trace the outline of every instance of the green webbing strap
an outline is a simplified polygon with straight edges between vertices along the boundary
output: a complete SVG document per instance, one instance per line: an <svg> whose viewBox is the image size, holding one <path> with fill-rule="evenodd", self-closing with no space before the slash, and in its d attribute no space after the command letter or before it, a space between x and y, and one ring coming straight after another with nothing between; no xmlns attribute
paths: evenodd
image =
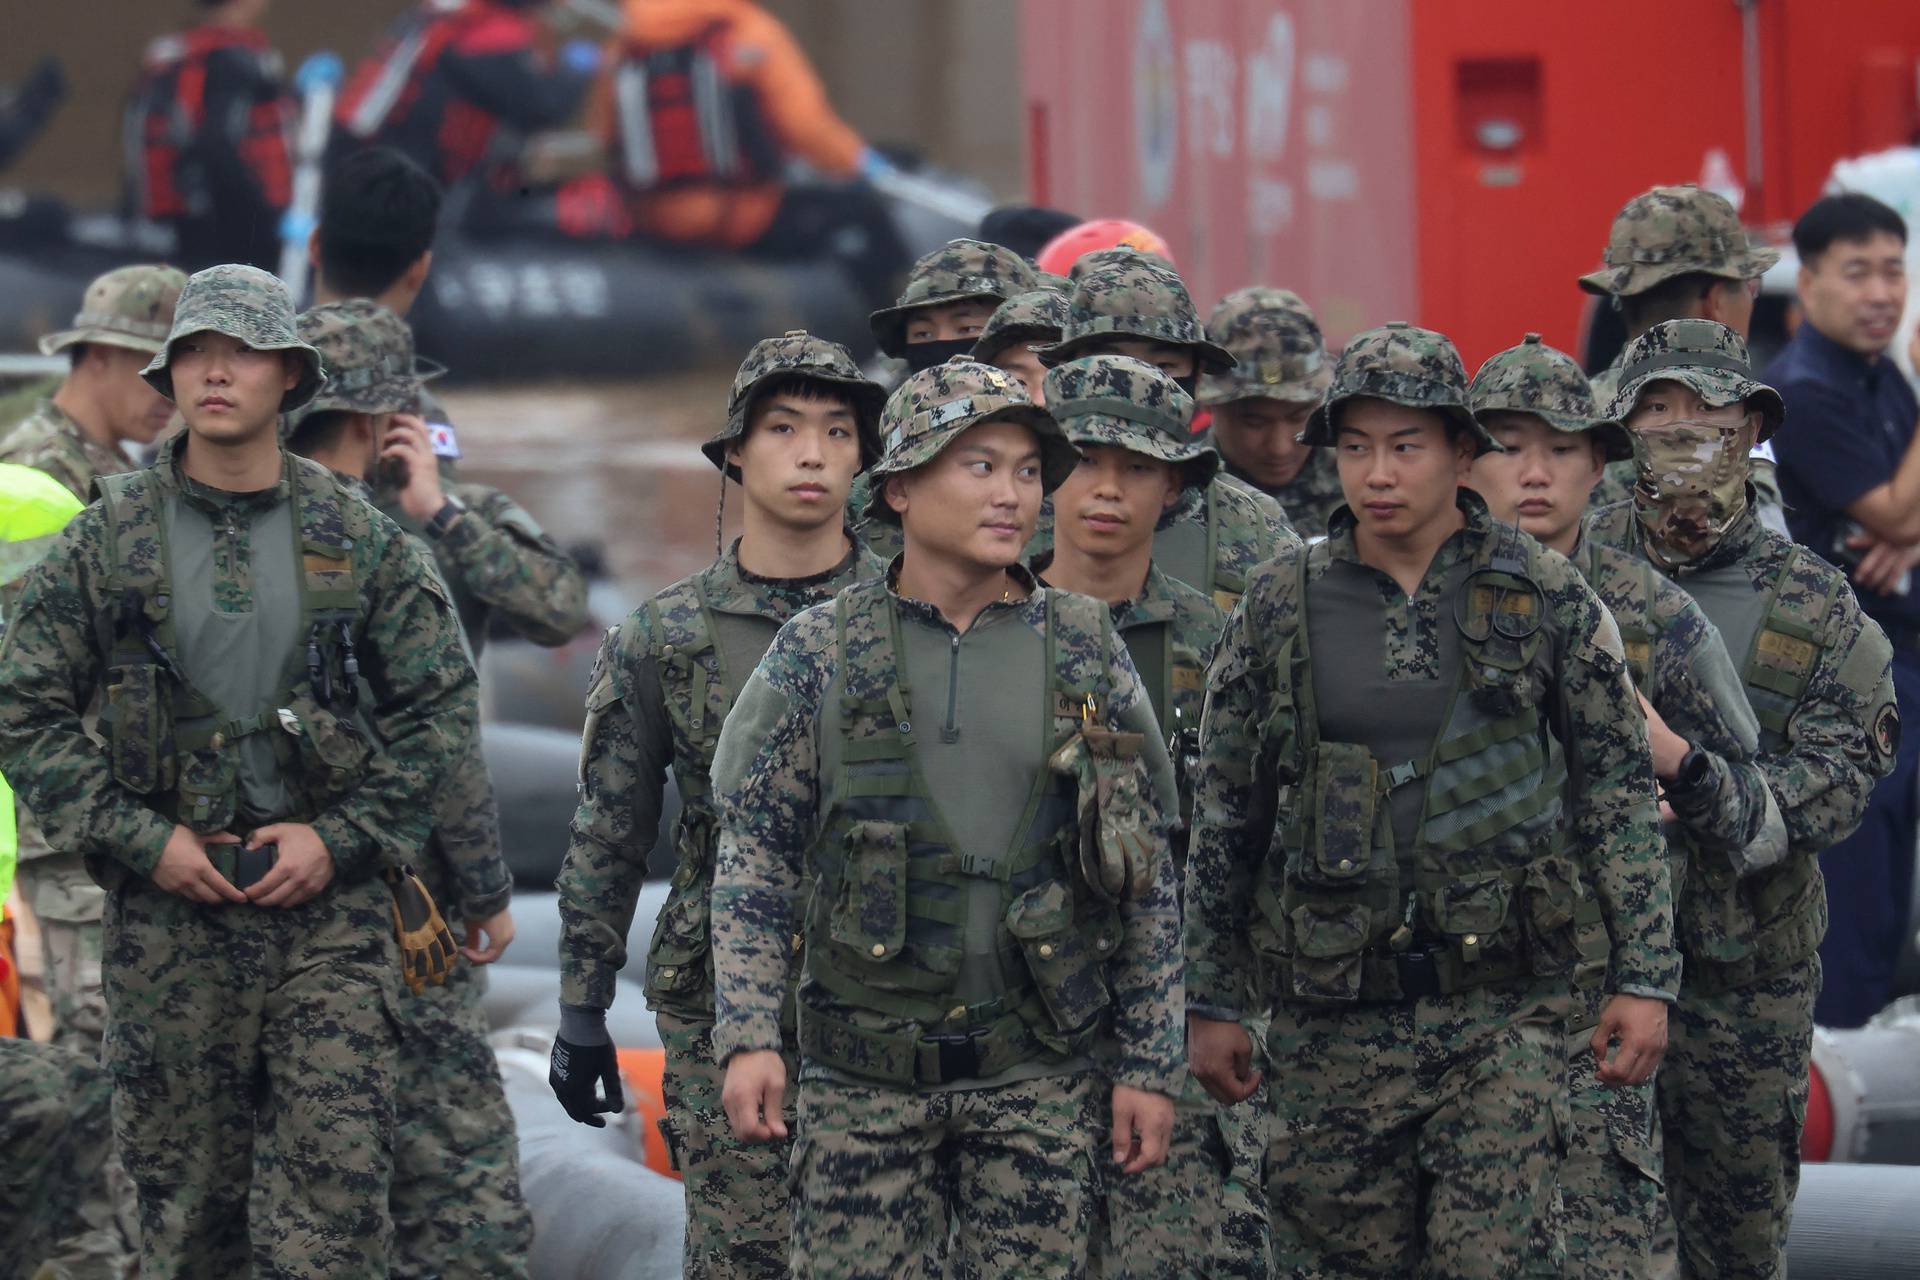
<svg viewBox="0 0 1920 1280"><path fill-rule="evenodd" d="M845 771L839 783L838 794L844 798L908 798L917 796L919 792L910 771L903 769L883 772L872 770Z"/></svg>
<svg viewBox="0 0 1920 1280"><path fill-rule="evenodd" d="M800 1020L799 1037L802 1055L811 1061L857 1077L907 1089L952 1083L942 1075L940 1045L914 1034L886 1033L856 1025L809 1008ZM1051 1054L1029 1031L1018 1013L1003 1015L984 1027L955 1026L955 1033L969 1031L979 1055L975 1078L990 1077ZM945 1034L944 1026L935 1026L934 1034Z"/></svg>
<svg viewBox="0 0 1920 1280"><path fill-rule="evenodd" d="M1832 583L1817 601L1809 601L1803 609L1785 596L1784 588L1793 578L1807 550L1796 543L1771 586L1762 625L1754 634L1742 676L1747 684L1782 696L1795 706L1804 695L1818 663L1823 637L1821 626L1830 609L1834 590ZM1813 645L1814 653L1803 674L1790 672L1761 662L1762 642L1769 631ZM1756 701L1755 712L1763 727L1774 733L1784 735L1792 711L1765 710Z"/></svg>
<svg viewBox="0 0 1920 1280"><path fill-rule="evenodd" d="M1531 743L1525 753L1499 766L1489 769L1452 787L1433 793L1428 800L1428 816L1432 817L1451 812L1467 804L1493 794L1540 771L1546 762L1546 753Z"/></svg>
<svg viewBox="0 0 1920 1280"><path fill-rule="evenodd" d="M1453 763L1478 754L1484 750L1526 735L1536 728L1538 721L1537 712L1530 707L1513 715L1502 718L1439 744L1435 751L1436 762L1440 764Z"/></svg>
<svg viewBox="0 0 1920 1280"><path fill-rule="evenodd" d="M228 720L220 724L197 727L176 727L176 742L179 749L189 751L211 746L217 750L241 738L279 725L277 710L269 710L253 716Z"/></svg>
<svg viewBox="0 0 1920 1280"><path fill-rule="evenodd" d="M1445 840L1435 842L1435 849L1459 852L1473 849L1512 828L1532 820L1561 799L1559 789L1542 785L1500 811L1466 827ZM1550 838L1549 852L1557 851L1564 842L1563 832L1557 829Z"/></svg>

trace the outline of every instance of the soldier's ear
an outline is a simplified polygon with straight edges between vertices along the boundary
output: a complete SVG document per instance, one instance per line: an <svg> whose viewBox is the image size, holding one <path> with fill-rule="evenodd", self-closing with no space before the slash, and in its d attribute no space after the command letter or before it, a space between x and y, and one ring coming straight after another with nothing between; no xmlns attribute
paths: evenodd
<svg viewBox="0 0 1920 1280"><path fill-rule="evenodd" d="M904 482L904 476L894 475L883 478L881 482L881 493L889 508L897 514L904 515L909 505L909 499Z"/></svg>
<svg viewBox="0 0 1920 1280"><path fill-rule="evenodd" d="M305 375L306 369L305 361L297 353L285 350L282 354L283 370L283 391L291 391L299 384Z"/></svg>

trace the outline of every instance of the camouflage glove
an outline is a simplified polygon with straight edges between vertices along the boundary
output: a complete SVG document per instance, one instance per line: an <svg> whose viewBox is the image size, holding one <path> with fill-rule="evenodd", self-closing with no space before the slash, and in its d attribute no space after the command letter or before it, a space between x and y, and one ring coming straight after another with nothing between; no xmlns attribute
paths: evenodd
<svg viewBox="0 0 1920 1280"><path fill-rule="evenodd" d="M1108 902L1118 902L1144 893L1152 882L1155 839L1146 797L1148 788L1140 758L1143 734L1107 730L1090 724L1053 754L1048 766L1055 772L1073 778L1078 792L1079 850L1082 877L1087 885Z"/></svg>
<svg viewBox="0 0 1920 1280"><path fill-rule="evenodd" d="M622 1112L624 1105L617 1054L606 1028L604 1011L561 1005L561 1026L551 1052L549 1084L569 1116L575 1121L595 1127L605 1127L601 1114ZM604 1097L596 1086L604 1084Z"/></svg>
<svg viewBox="0 0 1920 1280"><path fill-rule="evenodd" d="M385 872L392 896L392 910L396 935L401 951L403 980L415 995L421 994L427 984L444 985L453 968L457 951L456 943L426 886L409 866Z"/></svg>

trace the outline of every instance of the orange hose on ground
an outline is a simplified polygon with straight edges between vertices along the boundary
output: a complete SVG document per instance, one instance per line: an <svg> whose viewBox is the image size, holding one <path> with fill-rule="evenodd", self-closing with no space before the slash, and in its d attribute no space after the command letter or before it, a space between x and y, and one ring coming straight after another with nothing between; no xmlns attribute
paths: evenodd
<svg viewBox="0 0 1920 1280"><path fill-rule="evenodd" d="M666 1114L663 1089L664 1049L619 1048L617 1057L630 1099L630 1110L634 1113L647 1167L665 1176L680 1180L682 1175L673 1169L669 1148L658 1123Z"/></svg>

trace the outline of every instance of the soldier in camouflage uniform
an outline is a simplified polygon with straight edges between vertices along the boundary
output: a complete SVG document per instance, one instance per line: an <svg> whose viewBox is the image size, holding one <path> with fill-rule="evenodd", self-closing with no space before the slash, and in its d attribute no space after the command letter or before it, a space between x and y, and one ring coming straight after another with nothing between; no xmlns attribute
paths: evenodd
<svg viewBox="0 0 1920 1280"><path fill-rule="evenodd" d="M716 563L655 596L605 637L589 694L582 758L582 799L557 885L562 922L562 1028L554 1052L554 1089L575 1119L599 1126L599 1112L619 1109L621 1090L605 1020L658 818L665 772L672 767L683 804L675 836L677 868L645 961L645 988L666 1048L664 1132L685 1185L688 1223L683 1265L689 1279L785 1277L791 1228L786 1187L788 1144L747 1144L733 1138L721 1105L722 1072L713 1052L714 990L708 906L719 834L709 773L726 714L783 623L857 581L881 576L885 566L845 529L840 515L855 476L874 456L882 389L862 376L846 348L798 331L756 344L735 376L725 427L703 447L707 457L744 493L745 533ZM783 1028L782 1053L793 1063L790 1016Z"/></svg>
<svg viewBox="0 0 1920 1280"><path fill-rule="evenodd" d="M510 496L491 486L456 478L457 437L444 408L424 389L416 412L427 426L399 425L383 446L376 505L406 531L426 538L450 588L476 663L496 617L516 634L540 646L562 646L578 634L587 620L587 586L583 571ZM315 302L323 304L365 297L405 318L427 280L441 199L437 182L390 147L359 152L342 166L342 180L328 183L310 252L316 267Z"/></svg>
<svg viewBox="0 0 1920 1280"><path fill-rule="evenodd" d="M95 478L130 469L123 444L148 444L165 429L173 406L139 377L141 367L162 347L185 276L170 266L144 265L116 269L91 282L70 328L41 339L43 354L68 353L72 368L56 388L22 421L0 429L0 460L33 467L53 476L83 503L90 501ZM55 1041L97 1058L107 1019L101 978L101 918L105 896L87 873L79 853L51 849L24 803L18 808L20 892L40 927L44 983L53 1009ZM111 1192L84 1207L89 1229L73 1248L107 1271L128 1260L137 1226L132 1187L109 1149L105 1185Z"/></svg>
<svg viewBox="0 0 1920 1280"><path fill-rule="evenodd" d="M872 514L903 523L907 548L884 579L862 583L794 617L776 637L723 729L712 774L722 828L711 910L717 996L714 1055L727 1066L723 1102L736 1134L754 1142L787 1135L781 1104L794 1083L780 1050L794 934L804 936L804 970L798 991L799 1121L792 1162L793 1272L826 1280L925 1276L927 1256L951 1237L957 1275L1083 1276L1097 1148L1108 1138L1116 1176L1133 1176L1163 1160L1181 1074L1176 890L1167 837L1178 802L1170 766L1144 690L1103 603L1038 586L1018 561L1045 492L1058 486L1076 459L1054 422L1002 371L960 358L913 376L888 399ZM1096 1129L1095 1052L1110 1043L1100 1069L1112 1079L1110 1131Z"/></svg>
<svg viewBox="0 0 1920 1280"><path fill-rule="evenodd" d="M1191 395L1202 373L1223 373L1234 367L1235 357L1208 339L1182 279L1163 258L1125 247L1088 253L1075 263L1068 322L1061 342L1039 352L1042 362L1050 366L1093 353L1133 356L1159 368ZM1292 533L1285 513L1274 499L1231 478L1217 475L1204 490L1188 493L1172 519L1157 533L1153 558L1171 576L1212 596L1223 609L1230 609L1256 566L1268 560ZM1032 555L1044 550L1051 540L1050 512L1045 512Z"/></svg>
<svg viewBox="0 0 1920 1280"><path fill-rule="evenodd" d="M112 1149L109 1078L94 1056L60 1046L0 1036L0 1153L0 1266L10 1276L45 1276L63 1280L116 1280L126 1272L121 1266L84 1269L84 1263L55 1266L50 1259L55 1250L65 1251L72 1239L90 1229L82 1208L88 1199L104 1194L103 1162ZM28 1271L45 1260L49 1264L46 1272Z"/></svg>
<svg viewBox="0 0 1920 1280"><path fill-rule="evenodd" d="M1226 473L1280 502L1296 532L1302 537L1325 536L1329 516L1345 501L1331 452L1302 445L1297 438L1331 379L1331 361L1319 325L1307 304L1293 291L1256 286L1225 295L1208 318L1206 332L1239 361L1233 369L1202 376L1196 399L1213 413L1210 442L1219 450Z"/></svg>
<svg viewBox="0 0 1920 1280"><path fill-rule="evenodd" d="M1612 617L1565 559L1491 517L1479 495L1459 487L1475 454L1499 448L1468 412L1466 375L1450 341L1434 332L1395 323L1355 337L1305 435L1317 447L1336 447L1347 500L1324 543L1288 547L1251 582L1210 667L1187 894L1186 940L1192 1068L1217 1099L1235 1101L1257 1085L1240 1016L1252 998L1273 1009L1268 1051L1276 1127L1267 1170L1276 1260L1281 1273L1336 1277L1516 1275L1550 1196L1565 1117L1565 1029L1581 882L1593 889L1612 942L1608 1000L1593 1039L1602 1083L1643 1083L1658 1064L1679 967L1645 731Z"/></svg>
<svg viewBox="0 0 1920 1280"><path fill-rule="evenodd" d="M143 1276L385 1274L392 1234L387 1208L399 973L391 897L377 872L414 856L431 824L416 797L431 793L474 734L478 692L450 604L421 554L391 525L319 467L281 453L277 417L311 398L323 379L318 352L298 339L284 285L252 267L220 266L195 275L183 291L168 342L145 374L188 420L152 468L112 478L30 577L0 649L0 765L32 803L53 846L78 850L107 891L105 973L109 1012L104 1055L115 1084L115 1140L139 1195ZM95 689L103 691L104 749L87 737L80 718ZM377 733L378 751L354 725L355 702ZM356 669L371 689L365 702L353 693Z"/></svg>
<svg viewBox="0 0 1920 1280"><path fill-rule="evenodd" d="M1049 409L1081 454L1080 463L1051 498L1057 515L1055 549L1032 566L1041 584L1105 600L1168 740L1181 789L1181 830L1174 842L1176 869L1183 872L1190 780L1183 771L1195 757L1206 666L1226 616L1208 597L1162 573L1151 561L1154 527L1186 490L1204 488L1220 464L1215 453L1179 436L1192 414L1191 398L1159 370L1127 357L1093 356L1061 364L1047 374ZM1095 1274L1166 1278L1241 1276L1265 1280L1269 1270L1263 1173L1266 1130L1263 1094L1231 1108L1218 1107L1188 1074L1176 1103L1175 1125L1166 1164L1135 1177L1113 1180L1104 1188L1093 1256Z"/></svg>
<svg viewBox="0 0 1920 1280"><path fill-rule="evenodd" d="M1476 458L1470 481L1497 519L1509 521L1570 560L1612 613L1649 723L1655 774L1668 806L1667 840L1683 862L1709 857L1763 858L1786 842L1784 823L1756 763L1758 724L1747 705L1737 668L1699 605L1643 559L1582 536L1588 496L1609 460L1632 459L1633 450L1623 426L1597 413L1588 381L1574 360L1531 335L1483 364L1469 388L1475 415L1504 450ZM1568 1038L1568 1070L1573 1123L1558 1181L1554 1233L1565 1245L1562 1265L1545 1238L1531 1261L1529 1275L1600 1280L1651 1275L1661 1179L1652 1084L1606 1087L1597 1079L1588 1037L1597 1022L1609 947L1593 898L1583 897L1580 912L1582 962L1575 975L1575 1007Z"/></svg>
<svg viewBox="0 0 1920 1280"><path fill-rule="evenodd" d="M1611 414L1637 435L1640 469L1632 500L1593 513L1586 536L1648 560L1690 592L1741 661L1742 684L1760 725L1759 765L1785 824L1787 839L1723 854L1709 850L1682 864L1677 917L1686 978L1672 1022L1672 1046L1655 1090L1664 1130L1665 1186L1679 1232L1682 1276L1747 1277L1784 1276L1784 1241L1799 1170L1799 1142L1807 1098L1813 1003L1821 982L1817 948L1828 922L1817 855L1859 825L1874 783L1893 767L1900 727L1890 676L1891 648L1879 626L1864 615L1843 575L1811 552L1762 527L1754 516L1748 465L1751 447L1775 430L1784 411L1778 394L1750 377L1746 344L1732 329L1703 319L1659 323L1628 346Z"/></svg>
<svg viewBox="0 0 1920 1280"><path fill-rule="evenodd" d="M870 326L878 349L887 357L904 362L908 372L918 372L958 355L969 354L1000 305L1011 298L1047 286L1037 269L1009 248L963 237L924 255L915 262L895 306L872 312ZM849 497L849 521L878 556L888 561L902 550L898 524L865 518L870 496L868 476L861 476Z"/></svg>
<svg viewBox="0 0 1920 1280"><path fill-rule="evenodd" d="M390 1206L395 1232L393 1276L500 1280L525 1276L533 1223L520 1189L514 1121L505 1097L480 1000L487 986L480 966L498 959L512 938L511 875L500 852L496 803L477 733L433 799L435 831L413 862L454 931L465 925L467 966L454 966L446 982L403 995L396 1010L402 1023ZM297 318L298 335L321 352L328 378L314 399L282 420L289 451L328 466L344 489L371 503L371 483L391 418L415 411L421 391L411 332L403 320L376 302L360 299L318 306Z"/></svg>
<svg viewBox="0 0 1920 1280"><path fill-rule="evenodd" d="M1048 287L1015 296L1002 303L993 313L969 352L972 359L995 366L1019 379L1035 403L1044 406L1044 383L1047 370L1038 357L1036 347L1059 342L1069 314L1066 294Z"/></svg>
<svg viewBox="0 0 1920 1280"><path fill-rule="evenodd" d="M1652 188L1629 201L1614 218L1604 256L1604 268L1579 278L1581 289L1606 299L1623 315L1629 343L1661 321L1702 317L1728 326L1745 338L1749 331L1761 276L1780 259L1779 251L1752 243L1733 206L1722 195L1688 184ZM1763 523L1776 532L1786 533L1771 447L1756 445L1752 475L1760 501L1757 511ZM1630 459L1612 462L1592 499L1595 510L1629 498L1636 471ZM1604 407L1616 393L1625 350L1592 379L1595 401Z"/></svg>

